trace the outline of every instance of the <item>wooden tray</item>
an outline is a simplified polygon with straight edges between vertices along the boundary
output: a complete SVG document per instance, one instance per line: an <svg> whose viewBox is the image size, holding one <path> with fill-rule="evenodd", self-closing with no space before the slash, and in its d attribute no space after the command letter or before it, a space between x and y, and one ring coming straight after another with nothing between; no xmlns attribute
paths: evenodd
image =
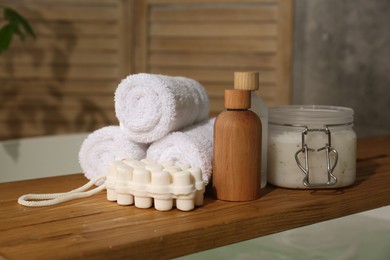
<svg viewBox="0 0 390 260"><path fill-rule="evenodd" d="M42 258L47 259L70 258L142 258L170 258L237 242L252 238L282 231L388 205L390 204L390 136L360 139L358 145L357 181L354 186L336 190L291 190L269 186L262 191L262 197L258 200L250 202L228 202L218 201L206 195L205 205L190 212L182 212L176 209L166 212L160 212L154 209L139 209L132 206L121 206L106 200L104 192L89 198L68 202L60 205L42 208L28 208L18 205L16 201L19 196L28 193L43 193L68 191L84 184L87 180L80 174L7 183L0 183L0 259L31 259Z"/></svg>

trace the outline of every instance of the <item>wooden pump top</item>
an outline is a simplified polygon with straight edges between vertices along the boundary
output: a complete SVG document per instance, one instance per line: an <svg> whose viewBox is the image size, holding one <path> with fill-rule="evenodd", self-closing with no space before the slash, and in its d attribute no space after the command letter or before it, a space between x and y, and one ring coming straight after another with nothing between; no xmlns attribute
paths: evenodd
<svg viewBox="0 0 390 260"><path fill-rule="evenodd" d="M249 109L251 106L251 91L247 90L229 89L225 89L225 108L230 109Z"/></svg>
<svg viewBox="0 0 390 260"><path fill-rule="evenodd" d="M251 90L258 90L259 88L259 73L257 72L235 72L234 75L234 89Z"/></svg>

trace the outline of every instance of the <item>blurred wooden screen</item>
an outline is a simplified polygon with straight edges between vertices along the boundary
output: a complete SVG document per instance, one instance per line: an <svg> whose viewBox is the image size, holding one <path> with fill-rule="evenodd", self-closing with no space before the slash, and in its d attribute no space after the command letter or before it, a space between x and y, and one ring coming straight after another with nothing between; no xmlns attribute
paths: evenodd
<svg viewBox="0 0 390 260"><path fill-rule="evenodd" d="M288 0L229 1L213 0L202 1L190 0L178 1L170 0L151 0L136 2L136 17L137 25L135 37L136 42L135 47L135 71L146 71L163 74L187 76L198 80L206 87L211 103L211 113L216 114L223 109L223 94L225 88L233 88L233 71L260 71L260 89L258 94L264 98L269 105L286 104L290 101L291 54L292 2Z"/></svg>
<svg viewBox="0 0 390 260"><path fill-rule="evenodd" d="M42 135L91 131L110 124L118 124L114 111L114 92L120 80L130 73L146 72L186 76L199 80L206 88L211 100L211 114L214 115L223 109L223 89L232 87L234 71L259 70L261 86L259 93L270 105L289 103L290 97L291 60L292 0L254 0L250 1L216 0L70 0L0 0L1 4L14 8L28 19L37 35L36 40L28 39L23 43L15 37L9 50L0 57L0 139L6 139Z"/></svg>

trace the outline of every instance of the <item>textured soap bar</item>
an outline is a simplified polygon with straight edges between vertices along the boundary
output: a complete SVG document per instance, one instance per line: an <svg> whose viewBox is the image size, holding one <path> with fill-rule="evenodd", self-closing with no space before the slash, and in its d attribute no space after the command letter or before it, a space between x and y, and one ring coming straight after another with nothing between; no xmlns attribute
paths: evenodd
<svg viewBox="0 0 390 260"><path fill-rule="evenodd" d="M149 208L153 206L160 211L167 211L172 209L175 204L178 210L186 211L192 210L197 206L203 205L203 198L205 187L200 168L194 168L187 164L183 163L179 163L165 162L160 164L154 161L146 159L139 161L126 159L121 161L114 161L110 163L109 172L106 179L107 197L108 201L116 201L121 205L134 205L139 208Z"/></svg>

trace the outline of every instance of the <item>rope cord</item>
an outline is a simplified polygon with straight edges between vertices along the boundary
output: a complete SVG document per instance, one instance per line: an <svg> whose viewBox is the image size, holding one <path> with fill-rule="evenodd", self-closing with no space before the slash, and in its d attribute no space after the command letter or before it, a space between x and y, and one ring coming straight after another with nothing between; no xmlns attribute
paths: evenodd
<svg viewBox="0 0 390 260"><path fill-rule="evenodd" d="M75 189L68 192L60 193L36 194L26 194L18 198L18 203L24 206L30 207L34 207L49 206L59 204L68 201L76 199L89 197L98 193L106 188L105 183L91 190L85 191L94 185L98 181L106 177L106 175L104 174L96 177L81 187Z"/></svg>

